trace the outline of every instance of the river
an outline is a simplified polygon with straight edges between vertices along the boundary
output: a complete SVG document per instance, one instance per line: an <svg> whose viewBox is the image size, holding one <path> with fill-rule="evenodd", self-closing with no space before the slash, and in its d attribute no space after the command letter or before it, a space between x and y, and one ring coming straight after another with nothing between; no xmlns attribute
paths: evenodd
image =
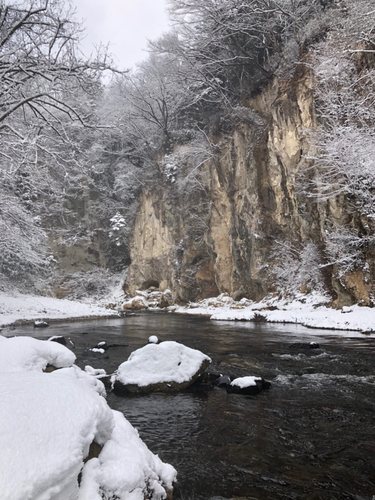
<svg viewBox="0 0 375 500"><path fill-rule="evenodd" d="M34 329L30 326L14 327L6 335L32 335L40 339L61 334L75 344L70 346L77 356L77 364L82 367L88 364L96 368L105 368L109 374L136 349L144 345L150 335L157 335L160 340L176 340L206 353L214 360L208 371L231 375L235 377L249 375L261 376L272 383L272 389L253 397L228 394L222 389L203 390L192 393L123 397L108 393L108 402L112 408L120 410L139 431L141 437L153 452L178 470L178 484L175 497L182 500L254 499L259 500L299 499L304 500L332 499L375 500L375 337L356 333L309 329L293 324L278 324L231 322L212 322L207 318L159 313L146 313L138 316L119 319L54 324L46 329ZM112 345L103 355L90 351L100 340ZM320 349L307 349L292 344L317 341Z"/></svg>

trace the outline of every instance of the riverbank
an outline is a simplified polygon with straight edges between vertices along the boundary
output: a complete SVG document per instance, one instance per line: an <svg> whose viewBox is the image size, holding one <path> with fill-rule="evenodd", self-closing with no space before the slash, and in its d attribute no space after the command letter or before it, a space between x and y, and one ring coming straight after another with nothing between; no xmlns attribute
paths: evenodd
<svg viewBox="0 0 375 500"><path fill-rule="evenodd" d="M205 299L196 303L191 303L186 306L173 306L168 309L176 313L200 315L208 316L211 320L220 321L248 321L299 324L311 328L347 331L357 331L367 334L375 333L375 308L363 307L355 305L337 310L328 306L329 300L326 296L313 293L309 295L301 294L292 300L284 298L269 296L258 302L253 302L247 299L243 299L237 302L226 294L222 294L216 298Z"/></svg>
<svg viewBox="0 0 375 500"><path fill-rule="evenodd" d="M315 293L308 295L301 294L293 300L277 297L267 297L259 302L253 302L247 299L235 301L226 293L214 298L205 299L198 302L185 305L174 305L164 309L170 313L206 316L215 321L246 321L299 324L311 328L361 332L365 334L375 334L375 308L363 307L355 305L337 310L328 306L329 301L327 297ZM2 294L0 298L0 326L4 327L16 324L25 324L40 320L52 322L59 321L75 321L87 319L101 319L118 317L118 312L103 305L112 302L107 300L101 304L87 303L54 298L21 294L8 295ZM152 310L161 310L151 302L147 302L147 293L141 291L145 304L145 309ZM125 298L117 296L113 303L120 309Z"/></svg>
<svg viewBox="0 0 375 500"><path fill-rule="evenodd" d="M9 326L15 324L24 324L31 323L37 320L51 321L72 320L117 317L117 312L100 305L47 297L22 294L6 295L1 293L0 298L0 327Z"/></svg>

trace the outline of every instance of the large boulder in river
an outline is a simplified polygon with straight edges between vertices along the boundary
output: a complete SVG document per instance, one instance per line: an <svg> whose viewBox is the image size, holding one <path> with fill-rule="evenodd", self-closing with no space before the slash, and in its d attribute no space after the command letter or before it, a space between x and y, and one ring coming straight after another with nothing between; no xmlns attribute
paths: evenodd
<svg viewBox="0 0 375 500"><path fill-rule="evenodd" d="M192 349L174 341L168 341L158 344L149 344L133 352L130 356L128 360L121 364L116 372L112 377L112 381L113 387L116 392L128 394L144 394L154 392L174 392L188 388L204 371L211 362L210 358L198 350Z"/></svg>

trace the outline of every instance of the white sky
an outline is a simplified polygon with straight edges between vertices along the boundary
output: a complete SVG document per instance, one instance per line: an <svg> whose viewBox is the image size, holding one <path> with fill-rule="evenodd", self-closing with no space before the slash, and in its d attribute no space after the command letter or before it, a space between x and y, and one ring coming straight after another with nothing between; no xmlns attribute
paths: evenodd
<svg viewBox="0 0 375 500"><path fill-rule="evenodd" d="M168 20L166 12L166 0L71 0L77 11L77 20L83 21L86 28L86 37L81 46L86 56L93 52L93 47L101 42L105 44L110 44L109 51L114 55L115 62L120 70L132 67L146 57L147 39L153 40L157 38L164 32L168 31Z"/></svg>

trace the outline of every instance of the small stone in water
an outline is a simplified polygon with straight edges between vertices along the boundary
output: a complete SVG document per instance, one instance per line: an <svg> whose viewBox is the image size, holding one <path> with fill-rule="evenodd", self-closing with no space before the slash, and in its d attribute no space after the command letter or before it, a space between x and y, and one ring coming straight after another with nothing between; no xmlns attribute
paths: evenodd
<svg viewBox="0 0 375 500"><path fill-rule="evenodd" d="M148 342L148 343L152 343L157 344L159 341L157 336L153 335L149 337Z"/></svg>
<svg viewBox="0 0 375 500"><path fill-rule="evenodd" d="M46 322L41 320L36 320L34 323L34 327L43 328L43 327L47 327L50 325Z"/></svg>
<svg viewBox="0 0 375 500"><path fill-rule="evenodd" d="M49 338L48 341L51 341L59 343L62 345L66 346L67 344L66 339L62 336L53 336Z"/></svg>

